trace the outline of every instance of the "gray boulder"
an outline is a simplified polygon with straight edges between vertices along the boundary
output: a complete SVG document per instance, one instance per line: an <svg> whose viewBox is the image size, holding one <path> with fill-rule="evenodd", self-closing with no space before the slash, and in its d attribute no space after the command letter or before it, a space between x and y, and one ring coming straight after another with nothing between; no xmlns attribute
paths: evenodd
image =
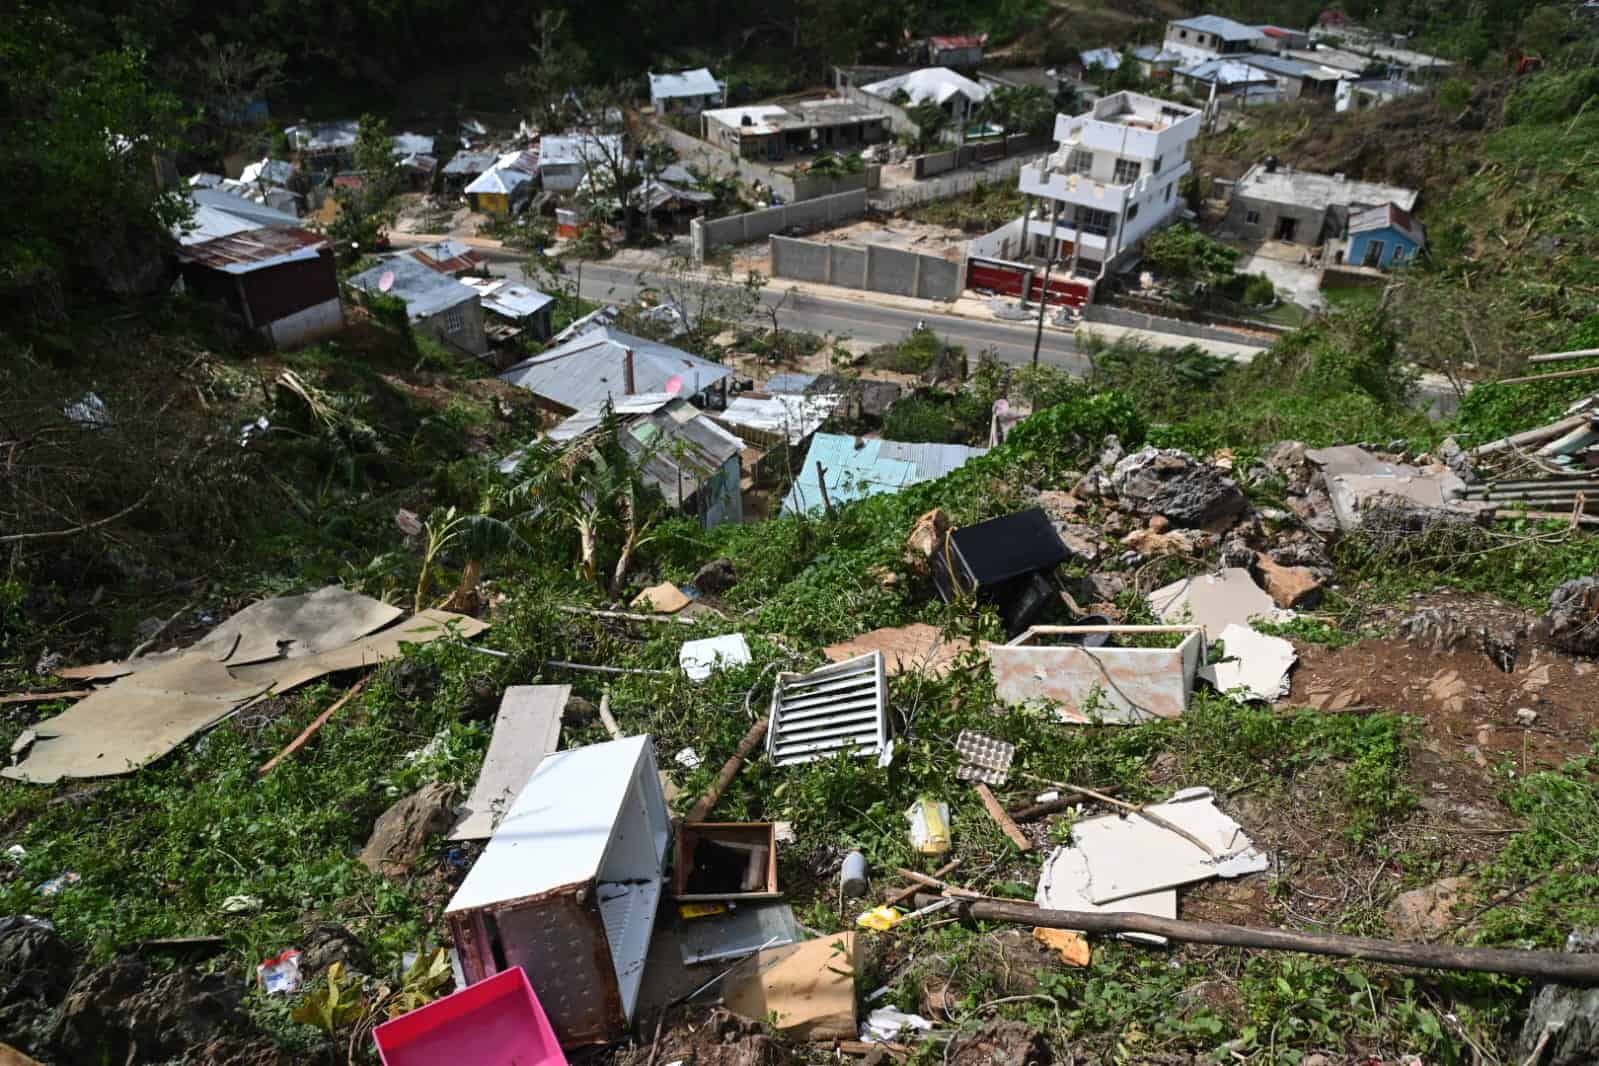
<svg viewBox="0 0 1599 1066"><path fill-rule="evenodd" d="M1148 447L1127 456L1116 463L1110 477L1111 486L1122 508L1143 516L1163 515L1176 527L1199 528L1213 531L1226 528L1248 509L1248 501L1235 481L1218 468L1202 462L1179 450Z"/></svg>
<svg viewBox="0 0 1599 1066"><path fill-rule="evenodd" d="M1586 1066L1599 1061L1599 989L1546 984L1541 987L1530 1004L1521 1036L1521 1053L1528 1063L1536 1063L1540 1066ZM1586 930L1570 933L1565 948L1567 952L1592 953L1599 949L1599 931ZM1546 1033L1549 1039L1539 1052L1539 1045Z"/></svg>
<svg viewBox="0 0 1599 1066"><path fill-rule="evenodd" d="M1540 622L1541 631L1554 646L1573 654L1589 656L1599 655L1599 577L1589 576L1568 581L1559 586L1551 595L1549 609Z"/></svg>

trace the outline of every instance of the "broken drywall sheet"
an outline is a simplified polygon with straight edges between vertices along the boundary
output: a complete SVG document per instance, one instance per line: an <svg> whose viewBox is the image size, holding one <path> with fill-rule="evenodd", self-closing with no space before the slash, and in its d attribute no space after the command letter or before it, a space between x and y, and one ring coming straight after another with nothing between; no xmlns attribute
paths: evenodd
<svg viewBox="0 0 1599 1066"><path fill-rule="evenodd" d="M923 623L916 623L907 626L880 628L824 648L822 653L833 662L841 662L877 651L883 652L887 674L891 676L906 672L915 673L925 671L934 677L946 673L959 655L973 646L966 638L946 639L939 627Z"/></svg>
<svg viewBox="0 0 1599 1066"><path fill-rule="evenodd" d="M646 609L665 614L674 614L682 610L693 602L678 586L668 581L644 589L629 604L636 609Z"/></svg>
<svg viewBox="0 0 1599 1066"><path fill-rule="evenodd" d="M1201 669L1198 675L1212 684L1218 691L1230 694L1238 703L1253 700L1272 702L1287 694L1290 687L1289 673L1297 658L1297 653L1291 643L1283 638L1262 634L1247 626L1230 624L1220 633L1224 659Z"/></svg>
<svg viewBox="0 0 1599 1066"><path fill-rule="evenodd" d="M792 1039L808 1041L855 1038L858 1027L856 981L860 969L855 932L847 932L760 951L737 966L722 980L723 1003L731 1012L772 1026Z"/></svg>
<svg viewBox="0 0 1599 1066"><path fill-rule="evenodd" d="M1222 630L1231 624L1247 625L1254 617L1276 622L1291 620L1296 614L1277 607L1269 594L1257 584L1247 569L1229 566L1218 573L1185 578L1156 590L1149 598L1152 609L1162 621L1171 624L1188 622L1204 627L1208 640L1218 639Z"/></svg>
<svg viewBox="0 0 1599 1066"><path fill-rule="evenodd" d="M204 652L185 655L123 678L81 700L74 707L34 727L34 741L18 764L0 771L0 776L37 784L50 784L65 778L89 778L129 773L168 753L192 735L219 721L266 687L266 681L240 680Z"/></svg>
<svg viewBox="0 0 1599 1066"><path fill-rule="evenodd" d="M1045 862L1037 885L1035 900L1040 906L1048 909L1108 913L1133 913L1171 919L1176 919L1178 910L1176 888L1169 888L1145 894L1127 897L1101 904L1094 901L1091 889L1092 876L1085 854L1076 847L1055 849ZM1126 938L1157 944L1166 944L1166 938L1147 934L1121 934Z"/></svg>
<svg viewBox="0 0 1599 1066"><path fill-rule="evenodd" d="M1268 857L1256 849L1239 824L1216 807L1210 789L1193 787L1177 793L1170 801L1147 808L1150 812L1179 826L1214 850L1214 858L1183 837L1138 815L1115 815L1081 821L1072 827L1073 846L1084 858L1091 875L1089 889L1092 902L1100 905L1219 876L1229 878L1266 870Z"/></svg>
<svg viewBox="0 0 1599 1066"><path fill-rule="evenodd" d="M458 819L447 837L455 841L491 838L500 818L523 789L545 756L559 747L562 716L571 693L571 685L526 685L509 687L504 691L487 753L472 792L458 810Z"/></svg>
<svg viewBox="0 0 1599 1066"><path fill-rule="evenodd" d="M425 644L453 633L466 640L489 628L489 623L464 615L440 610L428 609L392 627L337 648L299 659L275 660L231 668L234 676L247 681L264 681L270 685L270 694L282 694L332 672L368 666L400 656L403 644Z"/></svg>
<svg viewBox="0 0 1599 1066"><path fill-rule="evenodd" d="M745 637L740 633L687 641L680 647L680 665L689 678L697 682L707 679L714 671L746 664L751 661L751 653Z"/></svg>
<svg viewBox="0 0 1599 1066"><path fill-rule="evenodd" d="M402 609L338 586L326 586L313 593L260 600L235 613L188 648L124 661L65 668L58 672L59 676L83 679L105 679L140 672L190 653L204 653L233 667L280 658L302 658L341 647L387 626L404 613Z"/></svg>

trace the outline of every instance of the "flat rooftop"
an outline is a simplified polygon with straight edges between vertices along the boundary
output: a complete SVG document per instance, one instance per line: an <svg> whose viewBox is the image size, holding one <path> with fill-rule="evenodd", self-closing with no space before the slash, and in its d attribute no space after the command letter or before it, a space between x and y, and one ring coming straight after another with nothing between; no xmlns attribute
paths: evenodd
<svg viewBox="0 0 1599 1066"><path fill-rule="evenodd" d="M756 105L702 111L703 116L751 135L765 135L784 131L853 124L868 121L888 121L886 116L854 101L842 98L820 98L781 105Z"/></svg>
<svg viewBox="0 0 1599 1066"><path fill-rule="evenodd" d="M1270 202L1291 204L1317 209L1333 206L1376 206L1390 202L1407 212L1413 210L1419 191L1397 186L1349 179L1343 176L1296 170L1279 165L1274 172L1268 172L1264 164L1256 164L1238 182L1235 193Z"/></svg>
<svg viewBox="0 0 1599 1066"><path fill-rule="evenodd" d="M1088 117L1098 121L1158 132L1199 113L1198 109L1133 92L1122 91L1102 98L1094 104Z"/></svg>

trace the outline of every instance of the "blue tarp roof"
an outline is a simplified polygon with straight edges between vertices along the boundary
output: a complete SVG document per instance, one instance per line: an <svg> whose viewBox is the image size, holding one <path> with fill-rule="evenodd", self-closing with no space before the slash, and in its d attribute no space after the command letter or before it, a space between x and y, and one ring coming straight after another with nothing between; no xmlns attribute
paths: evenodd
<svg viewBox="0 0 1599 1066"><path fill-rule="evenodd" d="M897 492L911 484L936 479L963 466L968 460L986 453L987 449L945 444L905 443L817 432L783 507L784 514L816 513L824 507L816 467L821 466L829 500L836 505L873 495Z"/></svg>

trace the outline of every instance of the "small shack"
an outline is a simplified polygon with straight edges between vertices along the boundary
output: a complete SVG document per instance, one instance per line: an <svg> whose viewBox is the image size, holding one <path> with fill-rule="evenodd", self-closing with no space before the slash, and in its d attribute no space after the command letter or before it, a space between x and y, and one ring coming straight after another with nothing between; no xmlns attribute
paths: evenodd
<svg viewBox="0 0 1599 1066"><path fill-rule="evenodd" d="M348 279L346 283L369 299L387 297L397 299L404 303L410 328L420 331L456 352L477 358L487 354L488 346L481 300L477 290L404 254L384 261Z"/></svg>

